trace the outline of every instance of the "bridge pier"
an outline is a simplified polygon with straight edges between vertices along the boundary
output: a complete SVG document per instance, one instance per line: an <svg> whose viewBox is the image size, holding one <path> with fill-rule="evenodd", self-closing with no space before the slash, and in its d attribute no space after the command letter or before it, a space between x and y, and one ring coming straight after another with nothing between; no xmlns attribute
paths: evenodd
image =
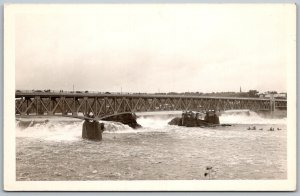
<svg viewBox="0 0 300 196"><path fill-rule="evenodd" d="M101 141L102 139L102 134L104 130L104 124L97 121L93 121L85 120L83 124L82 131L82 138L85 139L93 140L97 141Z"/></svg>

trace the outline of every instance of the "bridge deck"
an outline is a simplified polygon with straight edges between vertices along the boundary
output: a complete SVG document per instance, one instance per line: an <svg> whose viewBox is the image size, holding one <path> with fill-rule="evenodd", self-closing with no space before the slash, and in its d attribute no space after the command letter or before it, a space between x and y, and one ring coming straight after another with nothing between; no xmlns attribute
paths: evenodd
<svg viewBox="0 0 300 196"><path fill-rule="evenodd" d="M109 93L111 94L101 93L91 93L61 92L54 92L56 93L50 92L16 92L15 95L16 98L25 97L31 97L35 96L44 97L63 97L61 96L68 97L101 97L99 98L108 97L112 97L123 98L121 97L128 98L177 98L206 99L220 99L225 100L223 99L230 100L264 100L268 101L271 100L267 98L263 98L243 97L228 97L208 96L204 96L198 95L200 96L180 95L167 95L147 94L117 94ZM276 101L286 101L286 99L276 99Z"/></svg>

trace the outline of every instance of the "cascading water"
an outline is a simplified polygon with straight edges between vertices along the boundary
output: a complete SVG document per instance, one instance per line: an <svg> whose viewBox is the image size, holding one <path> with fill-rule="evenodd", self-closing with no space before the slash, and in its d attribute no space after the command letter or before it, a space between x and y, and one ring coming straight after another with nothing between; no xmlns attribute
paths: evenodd
<svg viewBox="0 0 300 196"><path fill-rule="evenodd" d="M81 139L83 121L75 119L57 118L51 118L49 119L22 119L16 121L16 136L21 137L34 138L46 140L63 141L73 141ZM102 121L105 125L105 133L118 132L126 131L128 130L132 130L130 127L121 123L115 122Z"/></svg>
<svg viewBox="0 0 300 196"><path fill-rule="evenodd" d="M236 124L285 124L286 122L286 117L284 118L268 118L266 114L265 117L264 117L255 112L247 110L235 110L231 111L226 111L220 115L220 121L221 123Z"/></svg>
<svg viewBox="0 0 300 196"><path fill-rule="evenodd" d="M74 119L70 119L55 117L57 118L41 119L22 119L16 121L16 136L20 137L39 138L37 139L60 141L72 141L81 139L82 127L83 120ZM179 132L182 131L186 132L203 131L207 128L191 128L168 125L168 122L173 118L180 115L176 114L167 115L139 116L136 121L143 127L139 129L133 129L128 126L118 122L103 121L105 128L104 134L115 133L126 133L149 132L164 132L175 131ZM243 126L248 125L265 125L266 128L269 125L286 125L286 118L265 118L254 112L242 110L240 111L229 111L223 112L220 116L220 123L223 124L223 123ZM237 128L232 127L226 129L229 131Z"/></svg>

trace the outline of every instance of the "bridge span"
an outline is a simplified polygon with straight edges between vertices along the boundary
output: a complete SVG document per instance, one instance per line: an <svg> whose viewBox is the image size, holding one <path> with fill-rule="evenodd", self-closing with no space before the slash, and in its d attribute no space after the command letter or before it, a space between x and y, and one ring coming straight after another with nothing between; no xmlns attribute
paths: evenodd
<svg viewBox="0 0 300 196"><path fill-rule="evenodd" d="M276 109L287 109L287 101L284 99L249 98L233 97L218 97L196 96L172 95L139 94L117 94L95 93L84 93L62 92L58 93L48 92L16 92L15 97L15 114L20 117L25 116L40 115L49 116L68 116L78 118L92 114L95 118L100 119L108 116L131 112L164 111L182 111L187 110L202 111L214 109L220 111L234 109L247 109L255 111L268 110L272 111Z"/></svg>

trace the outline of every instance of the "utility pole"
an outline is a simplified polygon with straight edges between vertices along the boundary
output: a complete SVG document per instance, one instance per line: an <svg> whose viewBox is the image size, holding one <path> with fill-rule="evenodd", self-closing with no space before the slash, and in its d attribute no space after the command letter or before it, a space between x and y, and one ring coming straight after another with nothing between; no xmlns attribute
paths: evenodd
<svg viewBox="0 0 300 196"><path fill-rule="evenodd" d="M74 83L73 85L73 93L74 91Z"/></svg>

